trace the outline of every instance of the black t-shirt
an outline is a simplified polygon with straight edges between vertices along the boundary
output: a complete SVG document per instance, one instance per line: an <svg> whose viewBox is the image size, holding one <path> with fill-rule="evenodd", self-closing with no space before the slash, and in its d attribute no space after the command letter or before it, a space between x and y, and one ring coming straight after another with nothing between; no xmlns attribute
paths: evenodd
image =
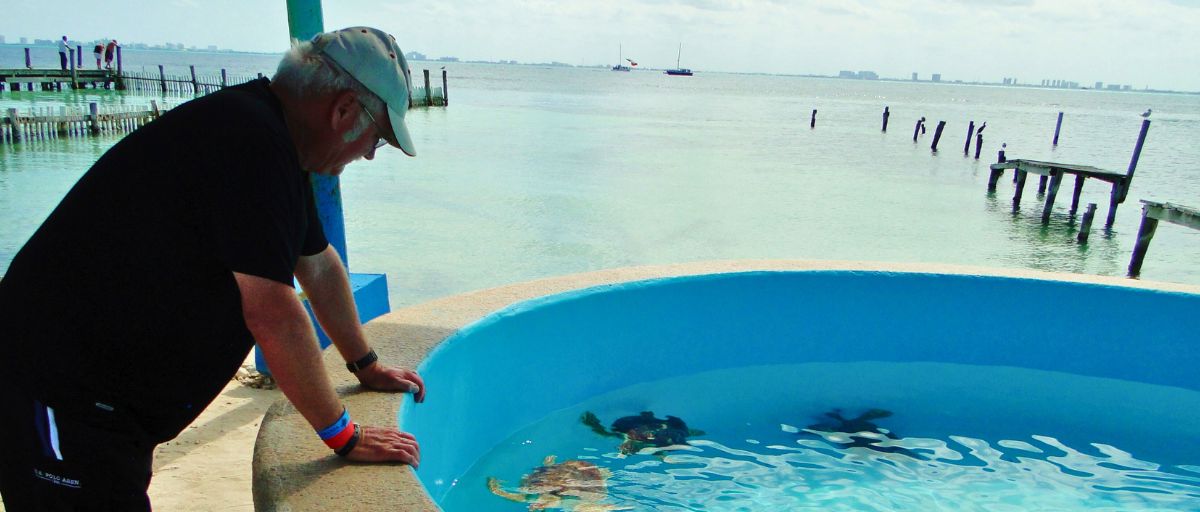
<svg viewBox="0 0 1200 512"><path fill-rule="evenodd" d="M29 385L28 390L54 407L84 411L98 401L132 416L152 441L174 438L220 392L247 355L254 341L243 320L240 296L232 271L259 276L290 285L299 256L315 254L328 247L316 213L307 173L302 170L278 100L262 79L185 103L117 143L88 170L15 257L0 285L0 370Z"/></svg>

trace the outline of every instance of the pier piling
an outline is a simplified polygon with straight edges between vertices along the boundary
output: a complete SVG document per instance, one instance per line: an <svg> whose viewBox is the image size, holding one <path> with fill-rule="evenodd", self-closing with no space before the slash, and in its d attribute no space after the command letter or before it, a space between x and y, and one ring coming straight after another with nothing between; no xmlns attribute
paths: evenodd
<svg viewBox="0 0 1200 512"><path fill-rule="evenodd" d="M423 70L425 90L425 99L427 105L432 105L432 95L430 78L430 74L428 69Z"/></svg>
<svg viewBox="0 0 1200 512"><path fill-rule="evenodd" d="M810 122L810 129L815 128L815 122L817 114L817 109L813 109L812 112Z"/></svg>
<svg viewBox="0 0 1200 512"><path fill-rule="evenodd" d="M195 67L194 65L189 65L191 77L191 83L193 91L192 90L193 94L199 94L199 87L196 76Z"/></svg>
<svg viewBox="0 0 1200 512"><path fill-rule="evenodd" d="M969 155L970 147L975 130L975 126L974 121L970 121L967 132L966 139L964 143L964 156Z"/></svg>
<svg viewBox="0 0 1200 512"><path fill-rule="evenodd" d="M918 140L918 135L923 132L923 126L925 119L924 117L921 117L916 123L914 128L913 139L914 144Z"/></svg>
<svg viewBox="0 0 1200 512"><path fill-rule="evenodd" d="M882 115L882 132L886 133L889 119L890 115L889 108L890 107L886 106Z"/></svg>
<svg viewBox="0 0 1200 512"><path fill-rule="evenodd" d="M990 172L987 192L991 193L995 192L998 179L1003 172L1003 170L992 169ZM1006 143L998 152L997 163L1004 163L1007 161L1005 151ZM978 156L978 149L977 151L977 158Z"/></svg>
<svg viewBox="0 0 1200 512"><path fill-rule="evenodd" d="M30 49L28 48L24 48L25 66L28 69L32 69L31 59L30 54Z"/></svg>
<svg viewBox="0 0 1200 512"><path fill-rule="evenodd" d="M1081 223L1080 229L1077 235L1077 241L1082 244L1086 244L1088 240L1097 205L1094 203L1089 203L1083 216Z"/></svg>
<svg viewBox="0 0 1200 512"><path fill-rule="evenodd" d="M932 152L937 152L937 147L944 128L947 122L944 121L939 121L935 133L931 147Z"/></svg>
<svg viewBox="0 0 1200 512"><path fill-rule="evenodd" d="M161 93L166 94L168 89L167 88L166 79L163 65L159 64L158 67L160 79Z"/></svg>
<svg viewBox="0 0 1200 512"><path fill-rule="evenodd" d="M1053 139L1053 146L1057 146L1059 141L1060 133L1063 117L1063 113L1061 110L1058 114L1057 119L1055 131Z"/></svg>
<svg viewBox="0 0 1200 512"><path fill-rule="evenodd" d="M443 95L443 106L448 106L448 90L447 71L444 69L442 69L443 92L442 97Z"/></svg>

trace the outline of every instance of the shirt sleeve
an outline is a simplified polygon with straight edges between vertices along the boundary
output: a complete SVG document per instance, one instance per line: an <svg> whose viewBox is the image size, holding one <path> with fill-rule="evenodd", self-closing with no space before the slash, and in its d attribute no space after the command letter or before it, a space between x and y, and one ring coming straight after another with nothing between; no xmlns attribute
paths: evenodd
<svg viewBox="0 0 1200 512"><path fill-rule="evenodd" d="M208 190L206 229L212 252L225 267L232 271L270 279L292 287L294 270L302 247L311 248L307 243L311 237L323 239L318 221L316 225L317 234L313 234L310 220L316 216L312 203L312 197L305 174L297 167L278 141L251 134L230 141L229 146L213 153L220 153L208 175L202 178Z"/></svg>

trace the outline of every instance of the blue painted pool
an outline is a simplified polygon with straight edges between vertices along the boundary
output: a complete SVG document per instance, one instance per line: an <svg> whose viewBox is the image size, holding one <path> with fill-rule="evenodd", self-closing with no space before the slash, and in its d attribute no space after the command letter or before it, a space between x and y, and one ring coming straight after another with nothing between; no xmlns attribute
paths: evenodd
<svg viewBox="0 0 1200 512"><path fill-rule="evenodd" d="M547 491L520 489L520 482L550 455L604 469L606 487L595 503L617 510L756 510L837 508L851 510L1195 509L1200 506L1200 369L1198 295L1058 281L964 275L847 271L783 271L705 275L617 284L555 295L511 306L459 331L436 349L420 368L431 390L425 404L401 410L402 426L421 440L423 464L417 474L435 501L448 510L523 510L528 506L489 493L487 479L494 476L508 490L531 501ZM581 414L591 411L605 423L643 411L676 416L702 432L672 451L621 453L619 439L597 435L579 422ZM816 428L836 409L848 419L875 408L891 414L873 421L880 429L858 435ZM571 498L557 503L570 511Z"/></svg>

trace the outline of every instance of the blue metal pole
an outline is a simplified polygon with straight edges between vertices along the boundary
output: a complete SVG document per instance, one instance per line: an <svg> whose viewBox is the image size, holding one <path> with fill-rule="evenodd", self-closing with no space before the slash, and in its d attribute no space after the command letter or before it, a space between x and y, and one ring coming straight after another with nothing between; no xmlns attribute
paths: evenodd
<svg viewBox="0 0 1200 512"><path fill-rule="evenodd" d="M327 239L332 244L339 254L345 267L349 269L344 220L339 178L335 176L324 176L310 173L310 179L313 189L319 216ZM290 37L298 40L305 41L324 31L321 0L287 0L288 17Z"/></svg>

